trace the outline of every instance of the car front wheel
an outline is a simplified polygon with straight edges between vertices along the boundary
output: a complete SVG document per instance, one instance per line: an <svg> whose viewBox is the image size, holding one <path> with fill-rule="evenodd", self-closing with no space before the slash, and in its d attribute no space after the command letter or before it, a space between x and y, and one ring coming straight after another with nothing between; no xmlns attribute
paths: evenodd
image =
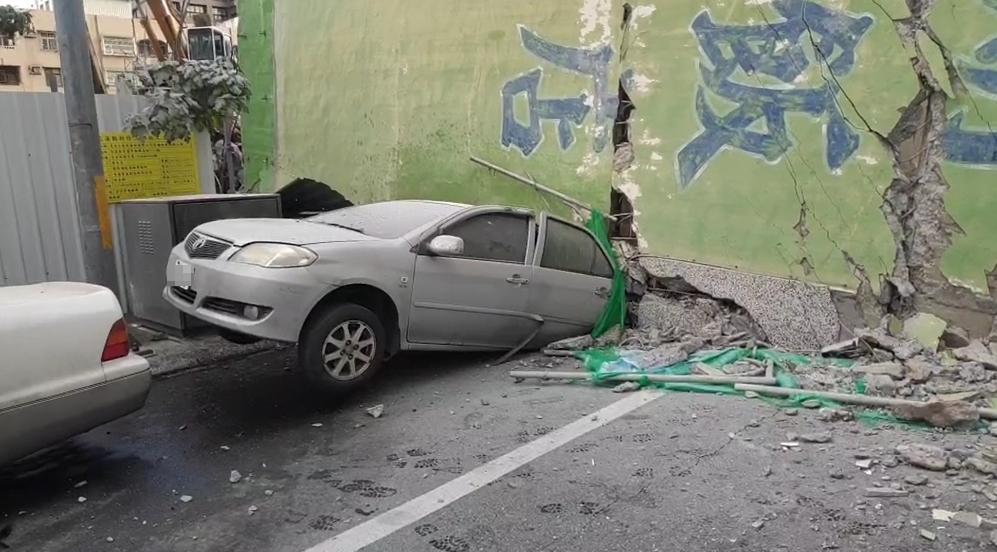
<svg viewBox="0 0 997 552"><path fill-rule="evenodd" d="M308 379L330 392L339 393L351 391L367 383L379 369L383 361L386 342L385 330L379 318L367 308L356 304L340 304L331 306L310 321L299 344L299 363L304 374Z"/></svg>

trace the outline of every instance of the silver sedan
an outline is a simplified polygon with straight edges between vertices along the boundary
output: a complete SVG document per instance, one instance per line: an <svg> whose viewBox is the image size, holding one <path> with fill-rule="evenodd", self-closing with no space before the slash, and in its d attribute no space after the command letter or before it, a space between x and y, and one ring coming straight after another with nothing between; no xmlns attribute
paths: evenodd
<svg viewBox="0 0 997 552"><path fill-rule="evenodd" d="M614 270L608 253L586 228L544 213L503 206L476 206L430 201L389 201L344 208L306 219L234 219L209 222L198 227L171 253L164 298L179 310L223 329L228 335L297 343L301 371L317 385L334 392L350 390L372 379L385 358L404 350L482 351L532 348L589 331L606 306Z"/></svg>

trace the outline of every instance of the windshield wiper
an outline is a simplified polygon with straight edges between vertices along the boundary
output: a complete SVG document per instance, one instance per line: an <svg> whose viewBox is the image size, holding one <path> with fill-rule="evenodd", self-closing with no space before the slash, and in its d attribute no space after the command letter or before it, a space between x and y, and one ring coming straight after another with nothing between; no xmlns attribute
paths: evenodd
<svg viewBox="0 0 997 552"><path fill-rule="evenodd" d="M367 235L364 231L351 227L345 225L329 222L324 222L312 221L321 224L332 226L344 229L359 233L363 235Z"/></svg>

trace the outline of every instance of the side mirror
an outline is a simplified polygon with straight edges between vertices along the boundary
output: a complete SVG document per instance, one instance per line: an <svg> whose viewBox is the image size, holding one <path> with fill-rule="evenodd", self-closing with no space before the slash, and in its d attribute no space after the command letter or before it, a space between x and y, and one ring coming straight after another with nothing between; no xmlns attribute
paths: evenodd
<svg viewBox="0 0 997 552"><path fill-rule="evenodd" d="M433 238L430 242L428 246L429 251L434 255L443 256L454 256L461 255L464 250L464 243L461 237L447 235L440 235Z"/></svg>

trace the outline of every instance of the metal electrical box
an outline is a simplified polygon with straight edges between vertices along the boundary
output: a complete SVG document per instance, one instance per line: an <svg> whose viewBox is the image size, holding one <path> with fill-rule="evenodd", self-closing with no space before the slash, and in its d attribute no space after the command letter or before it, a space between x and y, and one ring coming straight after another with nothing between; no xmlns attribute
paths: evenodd
<svg viewBox="0 0 997 552"><path fill-rule="evenodd" d="M172 248L183 241L197 225L217 220L239 218L281 218L280 200L278 194L205 194L199 195L165 197L124 201L117 205L118 254L127 300L128 312L137 322L174 335L184 336L197 329L209 325L181 313L167 303L161 296L166 283L167 266Z"/></svg>

